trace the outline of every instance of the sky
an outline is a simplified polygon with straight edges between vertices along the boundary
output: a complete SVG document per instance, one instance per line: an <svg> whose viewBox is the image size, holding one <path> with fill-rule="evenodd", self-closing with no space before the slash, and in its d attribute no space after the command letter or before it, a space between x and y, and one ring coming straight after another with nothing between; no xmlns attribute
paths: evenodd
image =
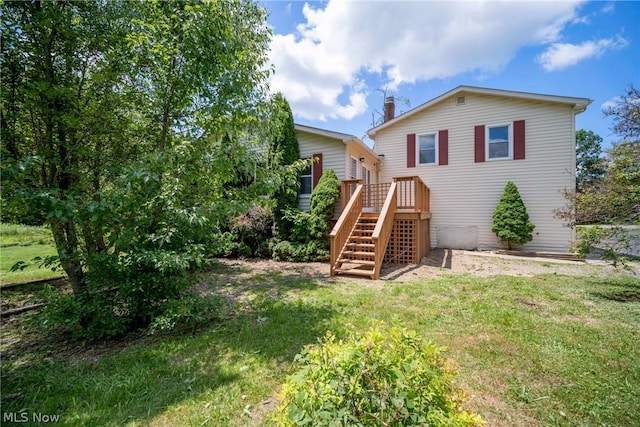
<svg viewBox="0 0 640 427"><path fill-rule="evenodd" d="M327 1L264 1L260 3L269 13L268 22L273 32L269 55L275 71L270 80L270 91L283 93L289 102L297 123L347 133L363 138L372 126L372 116L379 117L385 94L396 97L396 115L422 104L460 85L466 85L556 95L588 98L594 100L587 110L576 117L576 129L584 128L601 135L605 149L621 138L612 133L612 119L604 116L602 109L624 94L629 85L640 86L640 2L526 1L352 1L331 0Z"/></svg>

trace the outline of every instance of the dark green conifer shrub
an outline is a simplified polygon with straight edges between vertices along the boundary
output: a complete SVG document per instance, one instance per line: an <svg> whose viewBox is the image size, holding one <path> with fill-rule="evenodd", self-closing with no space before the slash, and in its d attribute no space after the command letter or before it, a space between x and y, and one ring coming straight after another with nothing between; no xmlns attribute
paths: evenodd
<svg viewBox="0 0 640 427"><path fill-rule="evenodd" d="M508 181L499 202L493 214L493 223L492 230L497 236L500 241L507 245L510 251L514 245L521 245L533 240L532 232L535 226L530 220L525 206L516 185L512 182Z"/></svg>

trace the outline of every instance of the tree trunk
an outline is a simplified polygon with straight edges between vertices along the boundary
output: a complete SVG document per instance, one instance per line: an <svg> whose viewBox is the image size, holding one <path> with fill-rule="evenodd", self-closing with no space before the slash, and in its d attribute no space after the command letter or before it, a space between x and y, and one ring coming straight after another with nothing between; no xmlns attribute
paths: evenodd
<svg viewBox="0 0 640 427"><path fill-rule="evenodd" d="M78 255L78 241L74 225L68 222L63 222L59 220L50 220L50 225L53 233L54 239L61 264L69 279L74 295L78 296L86 294L86 284L84 278L84 273Z"/></svg>

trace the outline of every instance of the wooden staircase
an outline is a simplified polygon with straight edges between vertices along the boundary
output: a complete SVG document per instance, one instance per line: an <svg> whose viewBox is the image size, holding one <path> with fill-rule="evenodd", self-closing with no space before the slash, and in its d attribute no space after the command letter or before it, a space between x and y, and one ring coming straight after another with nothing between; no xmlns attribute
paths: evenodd
<svg viewBox="0 0 640 427"><path fill-rule="evenodd" d="M423 228L417 227L425 214L430 218L429 210L430 190L418 176L410 177L394 177L393 182L363 185L360 180L346 180L342 182L341 195L342 212L330 234L330 275L343 274L366 276L374 280L379 278L396 219L401 231L404 223L417 224L409 229L410 239L403 234L395 241L390 257L396 256L393 251L404 251L407 243L414 248L428 245L428 223ZM423 251L415 249L411 252L416 254L411 260L419 259ZM419 230L426 230L426 235L421 244ZM408 221L403 215L410 215Z"/></svg>
<svg viewBox="0 0 640 427"><path fill-rule="evenodd" d="M359 275L373 277L375 273L375 243L372 236L379 217L379 213L373 213L363 212L359 216L355 225L351 232L343 249L339 256L334 268L334 274L342 274Z"/></svg>

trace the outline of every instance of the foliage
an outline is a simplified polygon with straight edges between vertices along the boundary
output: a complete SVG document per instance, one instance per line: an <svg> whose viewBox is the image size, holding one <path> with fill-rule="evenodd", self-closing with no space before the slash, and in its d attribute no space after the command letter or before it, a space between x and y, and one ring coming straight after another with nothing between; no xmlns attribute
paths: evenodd
<svg viewBox="0 0 640 427"><path fill-rule="evenodd" d="M568 201L568 205L556 211L556 216L566 222L568 227L573 227L577 224L605 224L613 227L589 229L578 233L580 240L574 245L580 253L593 253L594 247L599 251L604 249L603 256L617 266L627 264L623 252L627 251L638 237L628 235L622 225L640 223L640 140L640 92L631 85L624 95L618 98L613 105L604 109L605 115L613 118L614 123L613 130L623 141L614 144L608 152L604 163L605 174L602 179L578 192L567 191L563 194Z"/></svg>
<svg viewBox="0 0 640 427"><path fill-rule="evenodd" d="M335 205L339 198L340 194L340 183L333 169L329 169L324 171L317 185L313 190L310 202L310 222L309 233L311 237L321 243L325 243L328 249L328 228L329 220L333 217L334 213Z"/></svg>
<svg viewBox="0 0 640 427"><path fill-rule="evenodd" d="M206 229L245 211L258 196L281 184L280 170L264 168L250 146L266 109L267 46L270 35L264 11L250 0L196 1L181 2L63 1L8 2L3 5L2 36L2 154L3 196L12 207L21 199L35 211L28 214L45 218L52 231L59 258L72 286L79 320L83 326L104 325L108 337L120 330L119 321L126 328L148 324L161 313L167 301L182 296L186 272L203 264Z"/></svg>
<svg viewBox="0 0 640 427"><path fill-rule="evenodd" d="M313 261L325 261L329 259L329 252L324 245L314 240L306 242L299 242L281 241L275 244L272 249L272 256L274 260L279 261L308 262Z"/></svg>
<svg viewBox="0 0 640 427"><path fill-rule="evenodd" d="M525 206L516 185L510 181L505 186L503 193L493 214L493 221L492 230L497 236L500 241L507 244L510 250L513 244L520 245L528 242L533 239L532 232L535 226L530 220Z"/></svg>
<svg viewBox="0 0 640 427"><path fill-rule="evenodd" d="M272 167L291 165L298 161L300 154L299 144L296 137L293 116L289 104L281 93L277 93L272 99L272 134L269 143L269 162ZM287 238L292 225L285 215L286 211L297 208L297 201L300 184L297 179L293 181L285 182L274 194L276 205L274 209L274 215L277 233L280 238Z"/></svg>
<svg viewBox="0 0 640 427"><path fill-rule="evenodd" d="M273 236L273 215L271 209L267 207L258 205L253 205L246 213L236 216L230 220L231 230L235 236L235 240L241 245L245 245L249 250L249 256L262 257L268 257L270 253L268 246L268 242Z"/></svg>
<svg viewBox="0 0 640 427"><path fill-rule="evenodd" d="M441 426L476 426L484 424L480 417L462 409L464 394L453 386L452 378L456 373L442 355L443 350L421 339L415 332L393 327L387 330L381 325L366 332L362 335L352 333L347 342L336 341L334 334L327 333L319 345L306 347L296 358L301 368L288 378L280 394L280 402L274 415L275 425L284 426L308 425L321 426L344 425L367 426L379 425L392 426L418 425Z"/></svg>
<svg viewBox="0 0 640 427"><path fill-rule="evenodd" d="M582 226L577 228L577 240L574 244L574 249L577 254L584 257L592 254L596 254L602 259L611 262L614 267L622 266L627 267L628 257L625 253L633 246L633 242L640 239L640 234L634 234L633 230L627 228L623 226L603 226L596 225L592 226Z"/></svg>
<svg viewBox="0 0 640 427"><path fill-rule="evenodd" d="M578 192L583 192L587 189L597 184L600 179L602 179L606 171L603 159L601 158L602 150L601 146L602 142L602 138L591 131L581 129L576 132L576 188Z"/></svg>
<svg viewBox="0 0 640 427"><path fill-rule="evenodd" d="M222 320L224 316L222 310L223 300L218 297L200 295L194 292L189 292L180 299L169 301L163 313L155 318L149 328L151 334L173 330L180 327L191 330L193 333L198 327L215 320Z"/></svg>
<svg viewBox="0 0 640 427"><path fill-rule="evenodd" d="M613 132L625 140L630 141L637 141L640 137L640 90L630 85L623 96L619 97L614 104L604 109L605 116L612 117L614 122Z"/></svg>
<svg viewBox="0 0 640 427"><path fill-rule="evenodd" d="M305 212L298 209L289 209L284 212L284 217L290 225L288 239L277 242L273 247L272 254L273 259L279 261L293 261L297 262L316 261L325 261L329 259L328 224L333 215L335 204L339 197L340 185L335 172L330 169L325 171L312 193L310 213Z"/></svg>

